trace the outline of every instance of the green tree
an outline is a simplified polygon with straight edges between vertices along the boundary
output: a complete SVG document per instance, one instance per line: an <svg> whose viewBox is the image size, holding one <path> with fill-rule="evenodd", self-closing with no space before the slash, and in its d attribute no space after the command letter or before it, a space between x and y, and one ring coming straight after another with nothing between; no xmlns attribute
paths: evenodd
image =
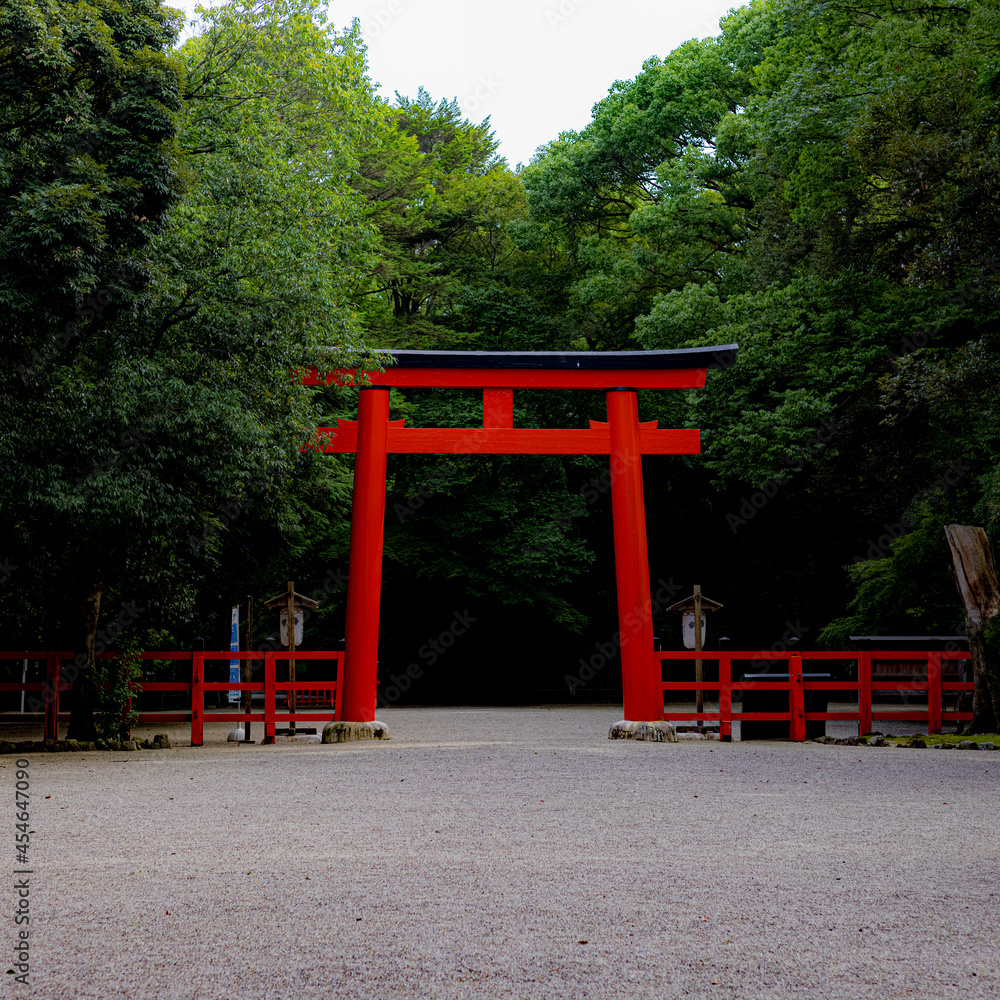
<svg viewBox="0 0 1000 1000"><path fill-rule="evenodd" d="M356 38L327 29L317 3L232 3L206 14L206 29L181 50L171 78L177 87L173 165L185 181L185 195L164 211L143 252L144 295L124 309L98 309L90 335L73 351L61 351L34 372L29 404L13 411L6 440L12 473L5 485L15 552L31 556L12 583L47 596L66 591L84 593L84 624L71 627L71 613L54 614L81 655L71 729L82 739L93 734L93 653L139 620L183 622L194 609L200 583L223 559L253 564L253 540L238 554L232 550L233 526L254 523L275 539L297 531L296 479L332 483L335 472L314 453L301 451L318 416L311 393L289 379L289 370L310 361L330 365L361 342L347 294L363 269L371 242L358 199L345 179L354 167L353 151L372 100Z"/></svg>

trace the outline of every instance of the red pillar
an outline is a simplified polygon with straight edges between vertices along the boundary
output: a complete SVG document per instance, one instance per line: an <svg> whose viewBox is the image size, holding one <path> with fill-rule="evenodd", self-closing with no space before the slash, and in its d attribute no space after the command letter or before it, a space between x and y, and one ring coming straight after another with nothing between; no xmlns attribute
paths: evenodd
<svg viewBox="0 0 1000 1000"><path fill-rule="evenodd" d="M191 694L192 698L191 721L191 746L196 747L203 746L204 704L204 652L194 651L192 655L192 671Z"/></svg>
<svg viewBox="0 0 1000 1000"><path fill-rule="evenodd" d="M375 720L379 622L384 529L389 401L389 387L362 388L359 395L358 430L353 495L345 637L346 643L341 717L346 721L362 722Z"/></svg>
<svg viewBox="0 0 1000 1000"><path fill-rule="evenodd" d="M651 603L636 391L629 389L616 389L607 393L607 407L610 436L611 487L623 684L624 718L628 721L653 721L663 719L663 692L658 663L653 656L653 633L651 615Z"/></svg>
<svg viewBox="0 0 1000 1000"><path fill-rule="evenodd" d="M858 695L859 717L859 737L871 732L872 724L871 651L863 651L858 653L858 676L859 688Z"/></svg>
<svg viewBox="0 0 1000 1000"><path fill-rule="evenodd" d="M942 729L942 696L941 655L939 651L928 651L927 656L928 698L928 734L940 734Z"/></svg>
<svg viewBox="0 0 1000 1000"><path fill-rule="evenodd" d="M275 709L276 699L276 664L273 651L265 651L264 658L264 734L262 745L270 745L275 743L276 735Z"/></svg>
<svg viewBox="0 0 1000 1000"><path fill-rule="evenodd" d="M789 701L790 723L789 737L790 741L797 742L805 741L806 735L802 660L800 655L792 654L789 658Z"/></svg>

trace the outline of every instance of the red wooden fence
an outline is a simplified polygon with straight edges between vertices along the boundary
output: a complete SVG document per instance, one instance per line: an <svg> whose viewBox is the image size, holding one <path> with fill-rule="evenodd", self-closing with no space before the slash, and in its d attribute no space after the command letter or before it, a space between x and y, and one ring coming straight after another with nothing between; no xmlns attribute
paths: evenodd
<svg viewBox="0 0 1000 1000"><path fill-rule="evenodd" d="M804 741L807 721L833 720L858 721L858 736L871 731L873 720L926 722L929 734L940 734L943 722L971 721L971 712L944 711L942 698L945 693L975 690L973 682L948 682L942 680L941 660L969 660L969 653L964 651L815 651L790 652L750 651L683 651L655 652L660 662L697 659L719 663L719 681L663 681L664 692L718 692L718 712L691 712L669 711L666 715L671 721L718 722L721 739L731 738L733 721L788 721L790 740ZM789 710L782 712L732 712L733 690L789 691ZM925 660L927 679L919 682L872 678L872 660ZM872 695L880 691L926 691L928 704L927 710L872 711ZM733 660L760 664L769 661L788 661L787 681L732 680ZM857 696L858 708L853 711L825 712L805 712L806 691L847 692ZM855 661L857 680L803 680L803 661Z"/></svg>
<svg viewBox="0 0 1000 1000"><path fill-rule="evenodd" d="M718 681L662 681L663 692L717 692L718 712L665 711L671 721L718 722L722 739L731 738L733 721L788 721L791 741L805 740L806 722L818 720L857 721L859 735L870 732L873 720L926 722L929 733L940 733L943 722L970 721L972 713L943 710L944 694L974 690L974 683L942 681L941 660L969 660L968 651L805 651L801 652L735 651L656 651L659 662L697 660L719 663ZM137 654L143 660L182 660L191 664L191 681L141 681L142 692L183 692L191 694L191 711L140 713L139 723L191 721L191 745L202 746L204 722L263 722L265 743L274 743L276 722L326 722L341 718L341 683L344 651L269 652L151 652ZM58 722L68 720L68 713L60 713L60 694L70 689L70 682L60 680L60 662L74 659L72 652L0 652L0 660L33 660L46 662L46 680L24 683L0 682L0 691L42 693L45 738L58 739ZM264 660L264 680L256 682L207 682L204 678L205 661ZM298 661L336 660L337 679L329 681L276 681L276 661L294 658ZM789 691L789 709L782 712L732 712L733 690ZM260 712L204 711L205 691L263 691L263 706ZM873 660L925 660L927 676L922 682L872 678L871 664ZM872 694L881 691L926 691L928 706L926 710L876 711L872 710ZM732 680L732 661L766 662L788 661L787 681ZM857 697L857 710L819 713L805 711L806 691L849 692ZM857 680L803 680L803 661L855 661ZM334 707L325 711L277 712L276 695L281 691L326 694ZM117 653L102 653L100 658L113 658Z"/></svg>
<svg viewBox="0 0 1000 1000"><path fill-rule="evenodd" d="M138 723L175 722L191 722L191 745L202 746L204 722L237 722L258 721L264 724L264 743L274 743L277 722L328 722L340 718L341 678L344 651L300 651L294 654L284 651L248 652L200 652L153 651L136 654L142 660L180 660L190 663L190 681L139 681L142 693L181 692L189 694L192 703L189 711L173 712L166 711L140 713ZM60 713L60 695L71 688L70 682L60 679L60 662L75 659L72 652L28 651L24 652L0 652L0 660L33 660L46 662L46 680L25 683L0 682L0 691L31 692L44 708L44 739L58 739L59 721L68 721L68 713ZM205 660L264 660L264 679L256 682L205 681ZM329 681L305 680L292 682L276 680L276 661L293 659L298 662L318 660L336 660L338 678ZM263 692L262 711L206 711L204 704L205 691L234 691ZM325 694L333 707L324 711L277 712L277 693L281 691L311 694ZM113 658L119 654L108 652L99 655L104 659Z"/></svg>

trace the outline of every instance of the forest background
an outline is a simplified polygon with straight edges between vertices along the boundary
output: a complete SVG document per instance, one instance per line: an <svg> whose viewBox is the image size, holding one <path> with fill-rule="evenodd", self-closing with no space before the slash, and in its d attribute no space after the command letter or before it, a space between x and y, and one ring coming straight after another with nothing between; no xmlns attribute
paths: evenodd
<svg viewBox="0 0 1000 1000"><path fill-rule="evenodd" d="M709 646L726 634L736 648L845 647L851 634L957 634L964 625L943 524L982 524L995 543L1000 523L1000 299L1000 11L996 2L860 3L757 0L725 17L719 37L691 41L612 83L585 130L560 134L516 173L499 156L490 123L464 120L456 101L422 92L385 102L374 95L359 28L328 25L320 0L235 0L205 12L202 32L177 47L180 15L155 0L0 0L0 298L3 356L0 372L0 624L6 649L148 649L228 648L230 606L278 594L289 580L321 604L305 626L307 648L339 648L346 595L352 458L318 453L314 429L354 415L356 391L296 385L290 369L383 363L385 349L636 350L739 343L737 364L709 374L705 390L640 394L641 419L702 430L702 455L644 459L651 578L679 598L696 584L725 607L710 619ZM390 456L380 656L382 683L418 664L402 702L611 699L621 688L615 659L584 682L579 669L610 643L617 627L607 459L540 456ZM515 426L583 427L606 416L601 392L516 392ZM391 416L417 426L474 426L482 417L475 393L394 390ZM660 609L653 624L666 649L679 646L679 618ZM277 622L260 607L250 646L274 636Z"/></svg>

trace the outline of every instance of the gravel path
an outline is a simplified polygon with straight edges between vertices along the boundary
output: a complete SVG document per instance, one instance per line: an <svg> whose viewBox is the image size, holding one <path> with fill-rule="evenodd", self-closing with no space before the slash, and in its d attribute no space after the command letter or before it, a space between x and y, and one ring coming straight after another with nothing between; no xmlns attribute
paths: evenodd
<svg viewBox="0 0 1000 1000"><path fill-rule="evenodd" d="M72 1000L246 1000L515 998L522 1000L704 997L821 1000L974 1000L1000 997L998 833L1000 754L763 743L636 744L605 739L613 707L543 709L396 709L380 713L394 735L388 743L324 746L302 742L268 748L225 745L223 727L208 729L205 747L131 753L36 754L31 757L33 851L31 985L6 984L5 995ZM0 759L8 789L14 788L14 757ZM11 888L1 903L12 914Z"/></svg>

